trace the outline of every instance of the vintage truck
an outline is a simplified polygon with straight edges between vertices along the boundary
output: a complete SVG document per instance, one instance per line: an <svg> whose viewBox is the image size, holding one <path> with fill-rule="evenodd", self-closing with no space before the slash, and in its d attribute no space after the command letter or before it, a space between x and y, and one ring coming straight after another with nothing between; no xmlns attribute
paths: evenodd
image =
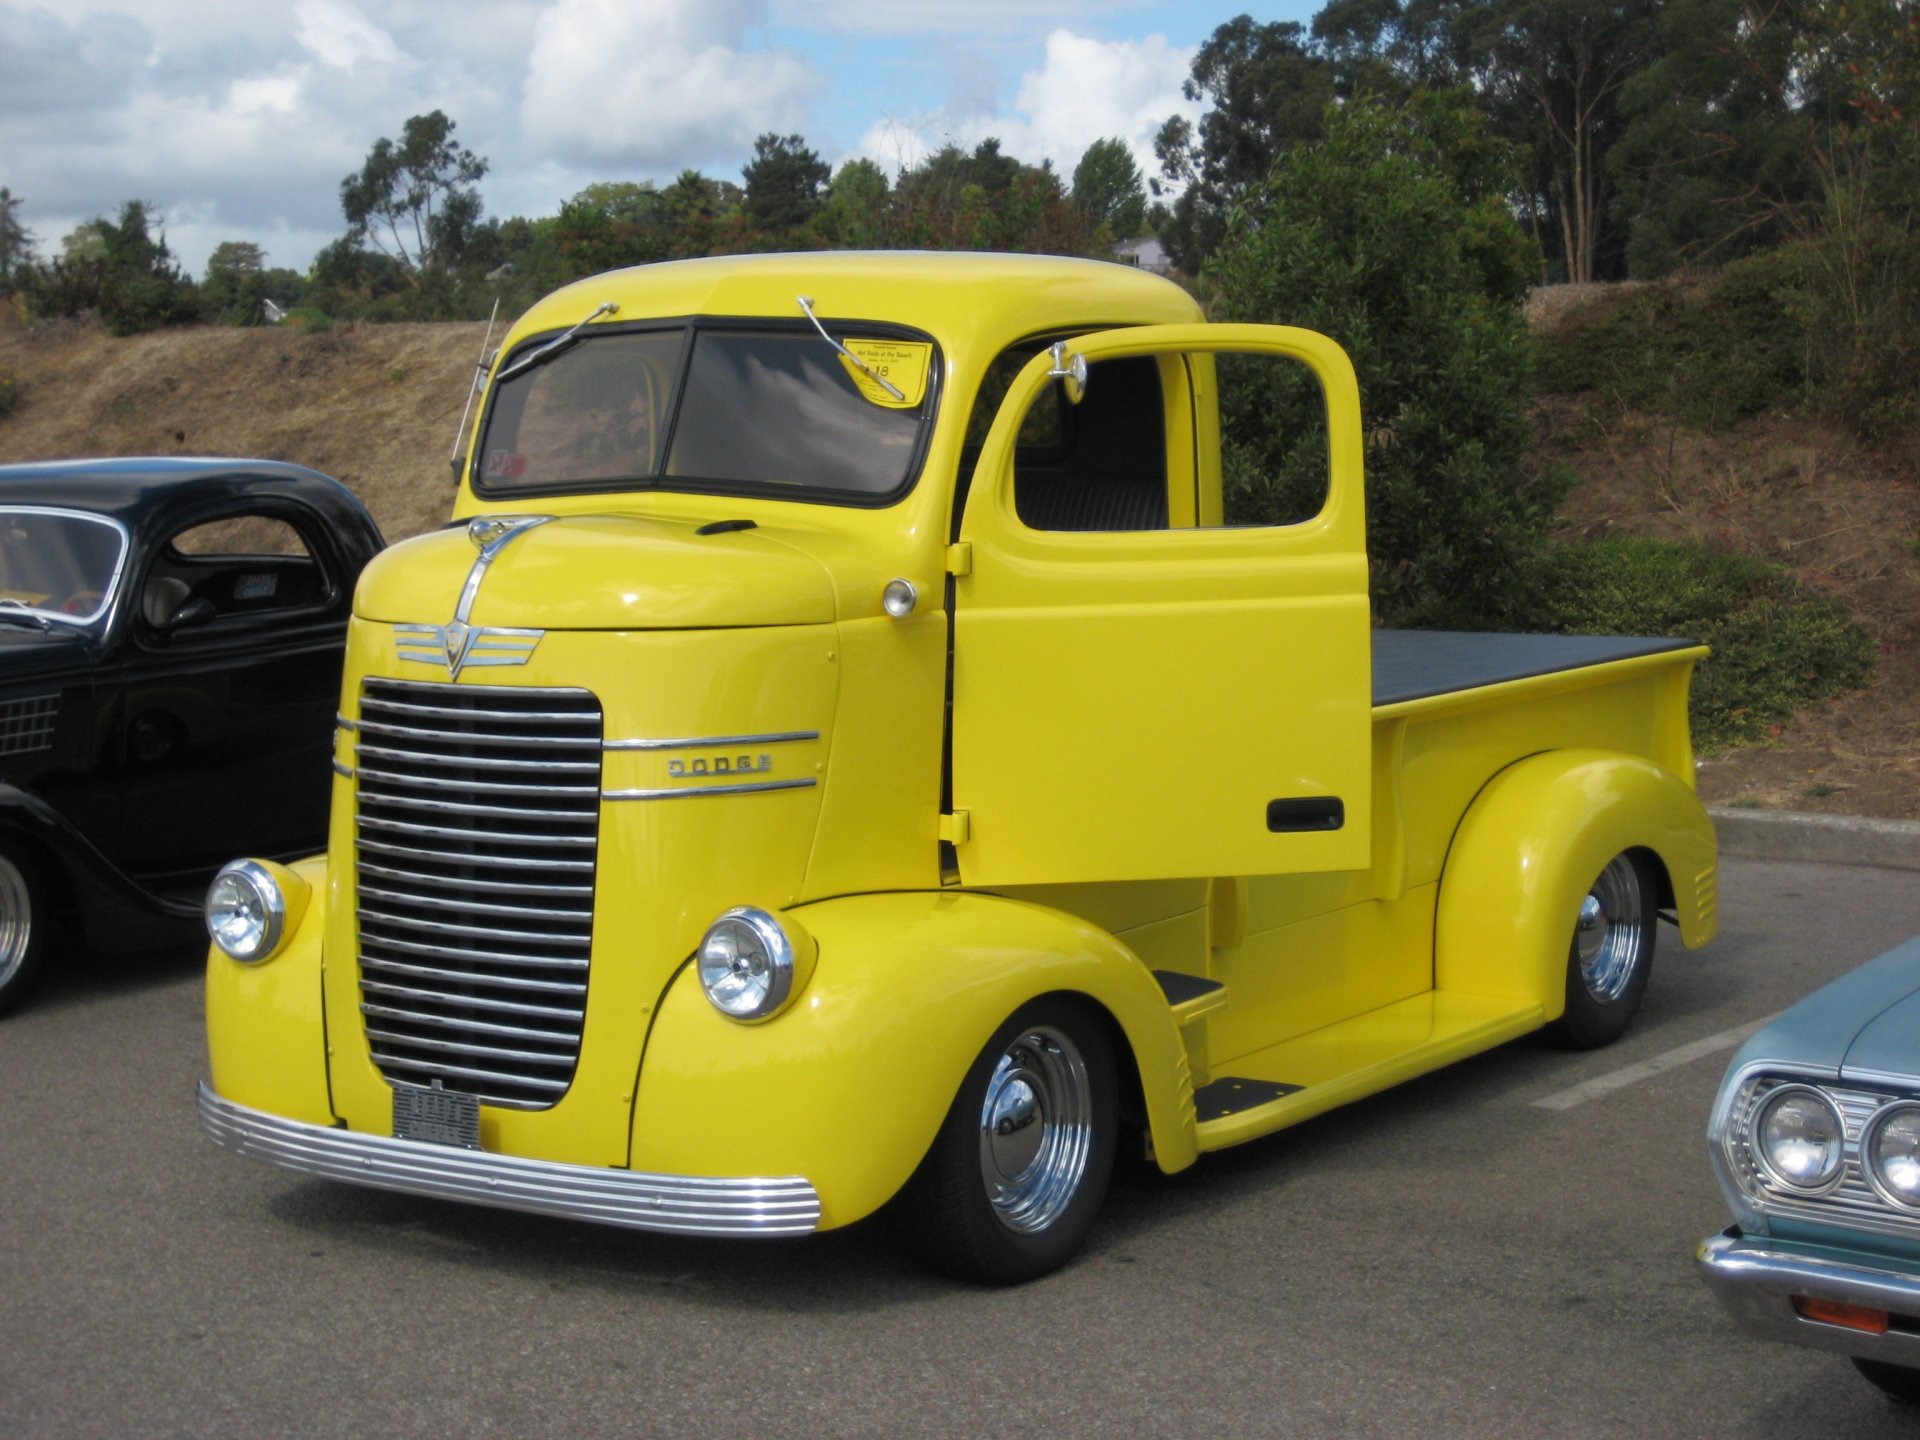
<svg viewBox="0 0 1920 1440"><path fill-rule="evenodd" d="M1370 628L1359 395L1348 357L1327 338L1294 328L1208 324L1178 286L1116 265L1042 258L838 254L693 261L609 273L560 290L517 322L491 363L449 528L387 550L358 586L340 705L329 854L294 866L235 861L210 889L204 1129L224 1147L320 1177L657 1231L762 1236L841 1227L888 1207L935 1266L984 1281L1021 1281L1064 1263L1085 1240L1123 1142L1169 1171L1547 1025L1578 1046L1617 1036L1643 994L1662 911L1695 948L1715 931L1716 847L1693 787L1686 690L1701 649L1676 640L1387 633ZM1290 525L1223 524L1218 374L1226 356L1308 367L1325 396L1327 483L1318 511Z"/></svg>

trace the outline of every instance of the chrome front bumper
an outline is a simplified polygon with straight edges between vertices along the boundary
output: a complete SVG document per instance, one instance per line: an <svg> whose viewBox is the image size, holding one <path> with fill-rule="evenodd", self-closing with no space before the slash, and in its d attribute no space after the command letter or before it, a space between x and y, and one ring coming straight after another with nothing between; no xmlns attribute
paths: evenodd
<svg viewBox="0 0 1920 1440"><path fill-rule="evenodd" d="M1920 1316L1920 1278L1913 1274L1808 1257L1768 1249L1763 1237L1745 1237L1732 1230L1704 1240L1696 1251L1696 1265L1708 1286L1745 1333L1757 1337L1920 1369L1920 1328L1910 1328ZM1888 1312L1895 1319L1886 1333L1878 1335L1803 1317L1792 1304L1795 1296L1868 1307Z"/></svg>
<svg viewBox="0 0 1920 1440"><path fill-rule="evenodd" d="M216 1144L234 1152L319 1177L408 1193L657 1232L727 1236L772 1236L810 1233L818 1228L821 1204L813 1186L802 1177L726 1179L654 1174L532 1160L355 1132L277 1117L221 1098L203 1081L197 1088L200 1125Z"/></svg>

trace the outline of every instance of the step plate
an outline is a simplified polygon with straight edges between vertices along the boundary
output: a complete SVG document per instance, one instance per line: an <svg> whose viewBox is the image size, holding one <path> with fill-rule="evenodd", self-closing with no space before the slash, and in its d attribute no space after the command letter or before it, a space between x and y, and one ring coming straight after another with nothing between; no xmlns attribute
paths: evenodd
<svg viewBox="0 0 1920 1440"><path fill-rule="evenodd" d="M1263 1105L1300 1091L1303 1087L1299 1085L1235 1077L1221 1077L1194 1091L1197 1122L1204 1123L1219 1119Z"/></svg>

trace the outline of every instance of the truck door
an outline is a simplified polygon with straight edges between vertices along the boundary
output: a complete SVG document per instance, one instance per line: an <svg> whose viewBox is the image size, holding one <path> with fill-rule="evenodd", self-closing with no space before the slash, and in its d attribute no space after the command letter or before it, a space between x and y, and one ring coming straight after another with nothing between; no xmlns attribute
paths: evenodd
<svg viewBox="0 0 1920 1440"><path fill-rule="evenodd" d="M1352 365L1336 344L1314 332L1267 326L1192 325L1125 329L1082 336L1036 355L1015 378L984 442L963 509L954 561L951 813L946 829L964 885L1008 885L1360 869L1369 863L1371 722L1369 621L1359 401ZM1325 399L1328 479L1324 504L1298 523L1247 527L1221 524L1215 355L1228 352L1307 366ZM1057 405L1063 419L1037 447L1029 409Z"/></svg>

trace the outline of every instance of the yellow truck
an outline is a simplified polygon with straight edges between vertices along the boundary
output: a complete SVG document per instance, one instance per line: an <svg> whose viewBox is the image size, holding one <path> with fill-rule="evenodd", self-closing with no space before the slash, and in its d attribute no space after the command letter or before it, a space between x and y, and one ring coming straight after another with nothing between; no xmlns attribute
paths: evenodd
<svg viewBox="0 0 1920 1440"><path fill-rule="evenodd" d="M1661 917L1697 948L1715 929L1715 839L1695 794L1685 695L1700 649L1680 640L1400 633L1370 624L1360 399L1348 357L1326 337L1293 328L1207 323L1179 287L1118 265L1006 256L830 254L691 261L609 273L561 289L520 319L489 364L450 525L377 556L357 586L338 720L328 854L297 865L234 861L208 891L206 1131L224 1147L315 1176L666 1233L785 1235L841 1227L888 1208L931 1264L982 1281L1022 1281L1065 1263L1086 1240L1122 1144L1169 1171L1545 1026L1579 1047L1614 1039L1641 1000ZM1243 364L1306 366L1325 400L1326 486L1316 509L1285 525L1223 523L1221 390Z"/></svg>

